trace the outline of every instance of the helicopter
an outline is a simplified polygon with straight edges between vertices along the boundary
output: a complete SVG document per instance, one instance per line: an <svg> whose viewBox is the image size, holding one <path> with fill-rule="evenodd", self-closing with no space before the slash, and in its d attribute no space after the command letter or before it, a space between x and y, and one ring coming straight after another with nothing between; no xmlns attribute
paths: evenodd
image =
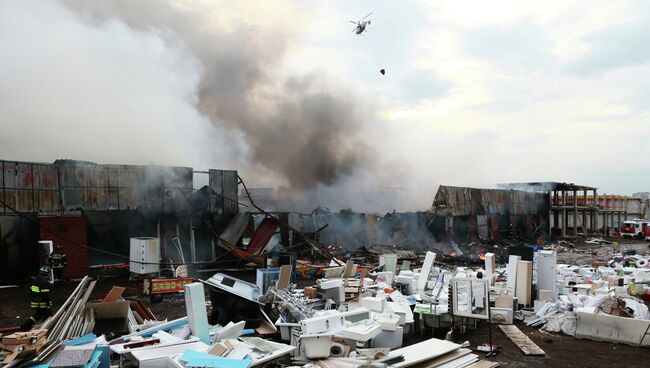
<svg viewBox="0 0 650 368"><path fill-rule="evenodd" d="M364 32L366 28L367 25L371 24L371 20L364 21L366 20L363 19L365 19L373 13L371 12L359 20L358 21L354 21L350 20L351 23L356 24L356 26L353 30L353 32L354 32L358 35Z"/></svg>

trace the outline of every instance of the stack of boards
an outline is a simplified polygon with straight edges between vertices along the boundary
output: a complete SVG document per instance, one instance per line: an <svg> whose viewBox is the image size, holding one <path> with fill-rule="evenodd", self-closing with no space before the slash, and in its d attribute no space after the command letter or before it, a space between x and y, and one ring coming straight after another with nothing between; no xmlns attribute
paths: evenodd
<svg viewBox="0 0 650 368"><path fill-rule="evenodd" d="M486 360L480 360L479 355L475 354L469 349L461 348L460 345L449 341L432 338L428 340L396 350L391 351L390 357L403 356L404 360L393 365L396 368L457 368L465 367L470 368L486 368L497 367L499 363Z"/></svg>

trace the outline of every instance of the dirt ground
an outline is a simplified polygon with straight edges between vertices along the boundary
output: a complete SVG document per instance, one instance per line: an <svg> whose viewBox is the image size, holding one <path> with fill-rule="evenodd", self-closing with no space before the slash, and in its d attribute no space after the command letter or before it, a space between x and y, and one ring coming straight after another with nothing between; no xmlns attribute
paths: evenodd
<svg viewBox="0 0 650 368"><path fill-rule="evenodd" d="M588 244L583 241L572 242L574 245L573 249L565 246L569 251L558 251L558 255L557 259L558 263L562 263L576 265L588 265L595 261L605 261L609 260L612 254L612 245L606 244L601 245L595 244ZM620 252L635 251L639 254L648 254L650 242L647 242L634 239L615 239L619 244Z"/></svg>
<svg viewBox="0 0 650 368"><path fill-rule="evenodd" d="M500 352L494 360L506 367L546 367L553 365L560 367L650 367L650 349L588 340L582 340L560 334L550 334L518 322L517 326L533 341L546 352L547 356L526 356L494 325L492 329L493 342L500 347ZM124 297L141 300L160 319L172 319L186 316L183 294L167 295L161 303L151 303L148 298L141 295L138 282L129 282L127 275L111 275L100 278L90 299L101 299L113 285L127 286ZM0 289L0 328L19 326L25 318L29 317L29 285L24 285L17 288ZM558 263L589 264L594 260L607 260L611 252L611 246L575 243L573 251L558 252ZM476 330L471 330L463 335L456 334L454 340L458 343L468 340L471 348L489 341L489 326L484 322L479 324ZM52 287L52 299L55 310L61 306L76 286L77 282L66 282ZM411 344L433 336L443 338L446 331L436 331L434 335L430 329L420 334L412 334L405 336L405 344ZM648 243L636 241L620 241L622 250L635 250L639 253L645 254L648 250ZM225 273L250 281L254 281L255 273ZM485 353L477 352L483 359Z"/></svg>

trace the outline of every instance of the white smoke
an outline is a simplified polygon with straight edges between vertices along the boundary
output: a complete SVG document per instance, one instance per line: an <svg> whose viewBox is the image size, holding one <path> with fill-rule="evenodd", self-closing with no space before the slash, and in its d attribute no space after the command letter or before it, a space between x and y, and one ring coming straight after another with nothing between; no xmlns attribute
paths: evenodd
<svg viewBox="0 0 650 368"><path fill-rule="evenodd" d="M307 210L310 206L328 205L332 208L345 208L383 210L386 198L377 195L385 184L403 185L407 179L393 168L387 168L363 137L370 136L366 119L371 104L352 93L342 81L330 80L317 73L291 75L281 68L287 43L285 30L272 25L251 26L244 21L225 21L206 16L201 8L206 4L168 1L26 1L0 3L0 112L2 159L50 162L58 158L80 159L102 163L179 165L183 166L238 169L250 186L258 184L285 187ZM430 203L432 192L424 194L421 203Z"/></svg>
<svg viewBox="0 0 650 368"><path fill-rule="evenodd" d="M237 164L236 157L243 157L246 148L230 138L227 144L195 105L202 71L200 62L179 42L174 33L161 28L137 31L114 19L96 24L86 23L74 12L54 1L21 1L17 2L0 2L0 94L1 148L5 159L28 160L50 162L58 158L71 158L107 163L149 163L183 165L207 164L210 156L220 154L225 165Z"/></svg>

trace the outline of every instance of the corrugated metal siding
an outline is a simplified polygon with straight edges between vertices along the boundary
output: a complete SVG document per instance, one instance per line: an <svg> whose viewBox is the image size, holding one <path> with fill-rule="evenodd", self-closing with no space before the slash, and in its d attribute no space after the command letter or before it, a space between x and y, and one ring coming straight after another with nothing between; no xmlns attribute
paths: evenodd
<svg viewBox="0 0 650 368"><path fill-rule="evenodd" d="M230 214L234 214L239 211L238 196L238 178L237 171L231 170L217 170L211 169L209 172L209 186L216 194L214 209L214 213Z"/></svg>
<svg viewBox="0 0 650 368"><path fill-rule="evenodd" d="M433 205L433 211L439 213L448 213L454 216L502 214L522 215L535 214L542 212L548 211L548 198L546 194L542 193L495 189L483 189L460 187L440 186L435 198Z"/></svg>
<svg viewBox="0 0 650 368"><path fill-rule="evenodd" d="M61 176L62 201L65 211L88 210L125 210L136 209L140 207L151 208L160 208L167 212L179 212L188 211L189 205L185 196L191 194L193 181L192 174L192 168L184 167L141 166L135 165L98 165L90 163L66 163L58 165Z"/></svg>
<svg viewBox="0 0 650 368"><path fill-rule="evenodd" d="M173 167L130 165L100 165L84 161L60 160L53 164L22 162L0 160L0 199L21 213L38 212L45 214L68 213L79 211L134 210L142 207L161 209L167 212L189 212L189 204L186 198L193 192L193 169L188 167ZM218 193L214 211L223 214L236 214L238 210L238 178L236 170L210 170L210 187ZM12 214L12 212L0 204L0 214Z"/></svg>
<svg viewBox="0 0 650 368"><path fill-rule="evenodd" d="M253 235L250 242L245 250L250 254L256 254L260 252L268 243L271 239L277 230L280 223L278 219L269 217L262 220L260 224Z"/></svg>
<svg viewBox="0 0 650 368"><path fill-rule="evenodd" d="M54 213L59 210L59 191L57 170L53 165L22 162L0 161L0 166L2 171L0 175L0 198L10 206L20 212L26 213L31 212ZM12 214L12 211L0 204L0 213Z"/></svg>
<svg viewBox="0 0 650 368"><path fill-rule="evenodd" d="M250 213L246 212L239 212L230 222L220 236L220 237L226 241L231 245L235 246L241 238L247 226L250 221L251 217Z"/></svg>

